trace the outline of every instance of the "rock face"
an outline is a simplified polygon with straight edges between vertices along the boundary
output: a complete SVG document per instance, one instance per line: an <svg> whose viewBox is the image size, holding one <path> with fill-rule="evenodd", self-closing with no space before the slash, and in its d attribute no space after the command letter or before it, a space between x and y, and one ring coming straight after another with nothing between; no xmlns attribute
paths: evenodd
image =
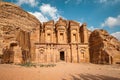
<svg viewBox="0 0 120 80"><path fill-rule="evenodd" d="M32 41L30 42L31 39L33 39L33 37L36 37L37 39L36 35L32 35L39 29L40 23L33 15L31 15L25 11L23 10L19 7L13 4L5 2L0 2L0 54L6 53L5 54L4 56L3 54L3 58L4 62L12 62L16 59L17 62L17 58L22 56L23 57L28 56L28 54L26 53L30 52L30 47L33 47L29 45L32 44ZM20 55L16 53L21 53L21 49L23 54L25 53L25 55ZM17 56L16 58L12 55L16 55ZM9 56L13 56L12 59L10 59L11 57ZM31 35L33 36L30 36ZM6 55L8 56L5 56Z"/></svg>
<svg viewBox="0 0 120 80"><path fill-rule="evenodd" d="M120 63L120 42L114 37L110 35L109 34L107 31L100 29L102 30L96 30L92 32L89 39L90 48L89 52L90 50L90 60L92 63L96 63L99 64L97 63L102 64L111 64Z"/></svg>

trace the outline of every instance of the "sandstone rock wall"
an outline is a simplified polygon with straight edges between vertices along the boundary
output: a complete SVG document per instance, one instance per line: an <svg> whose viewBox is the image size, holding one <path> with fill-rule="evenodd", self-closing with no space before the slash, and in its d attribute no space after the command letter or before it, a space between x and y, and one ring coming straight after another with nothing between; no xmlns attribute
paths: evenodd
<svg viewBox="0 0 120 80"><path fill-rule="evenodd" d="M89 52L90 50L90 60L92 63L107 64L111 64L120 63L120 43L117 39L110 35L109 34L107 31L100 29L102 30L96 30L92 32L89 39L90 48Z"/></svg>
<svg viewBox="0 0 120 80"><path fill-rule="evenodd" d="M37 29L38 31L40 27L40 22L32 15L31 15L27 12L23 10L19 7L11 3L4 2L0 2L0 54L4 54L3 49L5 50L7 46L8 48L7 52L13 51L16 52L14 51L15 49L21 51L19 50L23 50L22 54L26 53L30 54L30 48L31 44L33 44L32 40L30 43L30 40L32 36L30 36L30 35L35 33ZM13 47L13 45L11 48L11 44L18 44ZM36 40L33 41L39 40L38 38L40 37L36 37ZM19 53L21 52L18 52L14 53L14 55L18 53ZM25 52L25 50L27 51L29 52ZM24 54L23 57L25 56ZM6 53L8 54L10 53ZM7 55L6 58L7 59ZM7 62L9 61L5 61ZM14 60L14 57L13 58Z"/></svg>

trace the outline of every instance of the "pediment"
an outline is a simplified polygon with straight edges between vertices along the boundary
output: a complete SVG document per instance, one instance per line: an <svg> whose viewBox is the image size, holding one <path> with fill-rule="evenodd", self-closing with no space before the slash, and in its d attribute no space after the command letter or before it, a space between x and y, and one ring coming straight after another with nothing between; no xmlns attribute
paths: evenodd
<svg viewBox="0 0 120 80"><path fill-rule="evenodd" d="M50 25L51 26L52 25L53 27L54 23L54 20L51 20L47 22L44 22L45 27L47 24L47 26Z"/></svg>
<svg viewBox="0 0 120 80"><path fill-rule="evenodd" d="M60 19L56 22L56 26L67 26L67 21L61 18L58 18Z"/></svg>
<svg viewBox="0 0 120 80"><path fill-rule="evenodd" d="M70 26L79 26L79 23L75 21L71 20L70 22L69 20Z"/></svg>

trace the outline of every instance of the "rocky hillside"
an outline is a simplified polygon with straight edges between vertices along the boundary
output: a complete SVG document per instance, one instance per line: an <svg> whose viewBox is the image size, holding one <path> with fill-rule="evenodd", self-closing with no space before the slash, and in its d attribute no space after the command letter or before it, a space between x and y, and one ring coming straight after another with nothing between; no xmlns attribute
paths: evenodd
<svg viewBox="0 0 120 80"><path fill-rule="evenodd" d="M0 2L0 50L1 52L2 48L12 41L15 41L17 36L15 35L17 35L17 31L20 30L27 32L31 32L37 29L38 27L39 29L40 23L34 16L23 10L19 7L13 4L5 2Z"/></svg>
<svg viewBox="0 0 120 80"><path fill-rule="evenodd" d="M92 32L89 39L90 47L90 54L91 60L89 60L93 63L96 63L107 64L105 63L109 64L116 63L120 63L120 43L116 38L112 36L106 31L101 29L102 30L96 30Z"/></svg>

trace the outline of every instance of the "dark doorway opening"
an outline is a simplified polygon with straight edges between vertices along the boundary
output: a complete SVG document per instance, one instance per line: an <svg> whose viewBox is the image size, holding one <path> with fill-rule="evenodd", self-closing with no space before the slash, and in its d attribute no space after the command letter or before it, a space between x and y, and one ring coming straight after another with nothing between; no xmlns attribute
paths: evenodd
<svg viewBox="0 0 120 80"><path fill-rule="evenodd" d="M64 51L61 51L60 54L60 60L65 60L64 55Z"/></svg>

